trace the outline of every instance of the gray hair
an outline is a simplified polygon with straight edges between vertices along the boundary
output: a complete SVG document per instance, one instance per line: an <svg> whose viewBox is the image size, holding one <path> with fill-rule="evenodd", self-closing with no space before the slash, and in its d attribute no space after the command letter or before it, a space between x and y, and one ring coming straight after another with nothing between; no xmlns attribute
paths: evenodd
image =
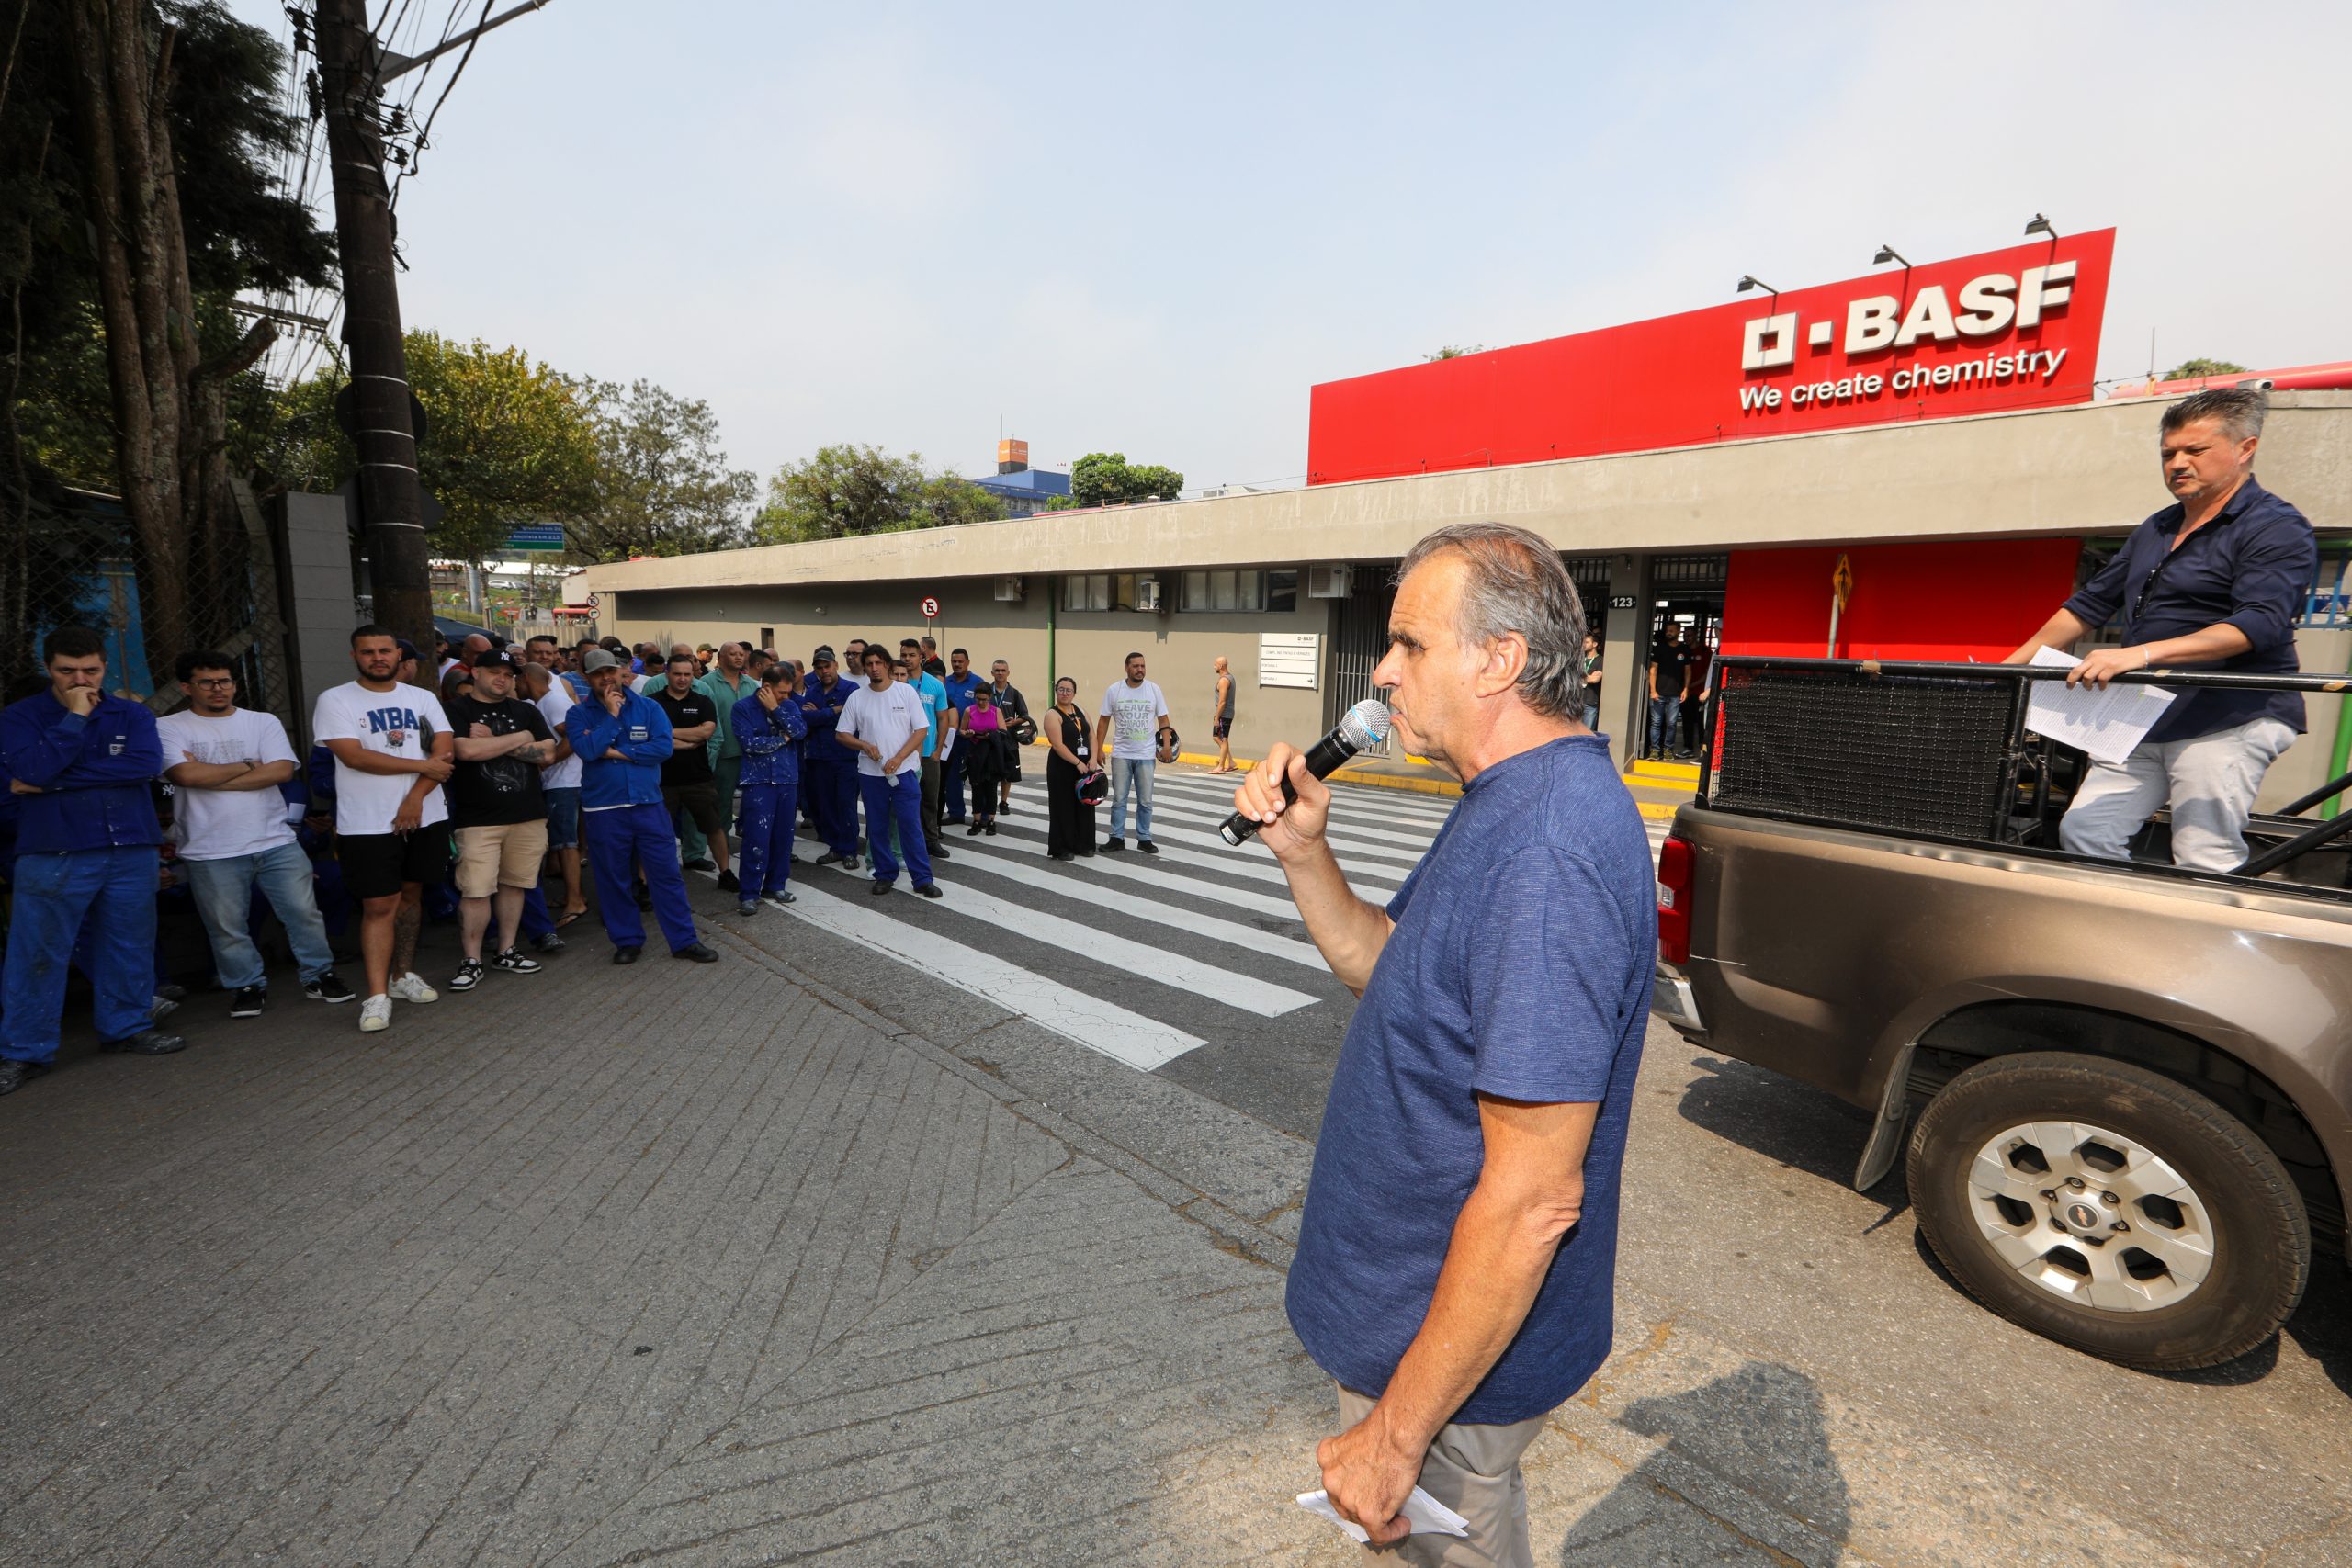
<svg viewBox="0 0 2352 1568"><path fill-rule="evenodd" d="M2260 436L2268 402L2265 391L2252 386L2200 390L2166 408L2160 427L2165 434L2174 434L2194 423L2211 419L2218 422L2233 442Z"/></svg>
<svg viewBox="0 0 2352 1568"><path fill-rule="evenodd" d="M1528 662L1518 681L1520 697L1532 710L1549 717L1581 716L1584 701L1582 648L1587 624L1579 595L1558 554L1542 538L1524 528L1495 522L1453 524L1421 537L1398 565L1396 580L1399 585L1417 568L1444 551L1460 555L1467 566L1454 629L1464 642L1487 646L1515 633L1525 639Z"/></svg>

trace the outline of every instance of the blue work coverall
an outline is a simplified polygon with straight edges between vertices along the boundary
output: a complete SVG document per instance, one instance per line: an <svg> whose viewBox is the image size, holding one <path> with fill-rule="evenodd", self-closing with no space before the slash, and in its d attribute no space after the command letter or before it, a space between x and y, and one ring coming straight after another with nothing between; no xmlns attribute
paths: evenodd
<svg viewBox="0 0 2352 1568"><path fill-rule="evenodd" d="M154 716L142 704L106 695L87 716L74 714L45 691L0 711L0 768L40 793L18 795L13 908L5 973L5 1010L0 1012L0 1058L51 1063L58 1053L68 960L86 919L92 929L91 972L96 989L95 1020L101 1041L124 1040L149 1027L153 1003L160 832L152 785L162 769L161 747Z"/></svg>
<svg viewBox="0 0 2352 1568"><path fill-rule="evenodd" d="M819 833L831 855L855 855L858 848L858 785L857 754L841 744L834 733L844 705L858 683L838 676L830 685L812 674L805 680L799 707L808 731L804 755L808 767L807 783Z"/></svg>
<svg viewBox="0 0 2352 1568"><path fill-rule="evenodd" d="M734 703L729 718L741 752L738 791L739 879L742 899L782 894L787 886L797 826L799 777L798 744L808 732L799 705L786 690L770 713L754 694Z"/></svg>
<svg viewBox="0 0 2352 1568"><path fill-rule="evenodd" d="M566 738L582 761L582 830L603 922L616 948L642 948L647 937L633 893L632 866L642 867L658 921L673 953L699 942L686 894L670 818L662 802L661 764L673 753L673 727L658 703L624 688L621 711L614 716L594 697L571 707L565 720ZM605 754L616 749L618 759Z"/></svg>

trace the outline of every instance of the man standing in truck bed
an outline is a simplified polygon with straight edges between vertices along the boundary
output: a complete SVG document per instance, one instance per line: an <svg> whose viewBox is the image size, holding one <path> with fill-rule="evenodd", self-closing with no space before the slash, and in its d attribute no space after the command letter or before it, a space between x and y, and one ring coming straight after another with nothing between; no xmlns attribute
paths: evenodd
<svg viewBox="0 0 2352 1568"><path fill-rule="evenodd" d="M2100 689L2114 676L2159 665L2198 666L2232 673L2283 674L2299 671L2293 629L2317 564L2314 530L2295 506L2262 489L2251 473L2267 401L2258 389L2229 389L2198 392L2167 409L2161 425L2161 472L2177 502L2143 521L2111 561L2007 660L2025 663L2043 646L2065 649L2122 611L2125 645L2093 649L2067 678ZM2227 873L2246 861L2243 832L2267 767L2305 729L2303 698L2297 693L2207 688L2179 693L2158 723L2120 763L2093 761L2061 826L2061 844L2071 852L2127 859L2129 840L2155 811L2171 803L2173 861L2183 867Z"/></svg>

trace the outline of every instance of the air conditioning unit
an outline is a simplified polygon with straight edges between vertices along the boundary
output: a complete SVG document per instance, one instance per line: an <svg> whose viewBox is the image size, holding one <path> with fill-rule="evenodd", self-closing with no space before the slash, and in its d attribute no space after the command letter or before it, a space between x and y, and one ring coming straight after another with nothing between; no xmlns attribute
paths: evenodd
<svg viewBox="0 0 2352 1568"><path fill-rule="evenodd" d="M1311 565L1308 573L1308 598L1313 599L1340 599L1349 597L1352 590L1352 566L1346 564Z"/></svg>
<svg viewBox="0 0 2352 1568"><path fill-rule="evenodd" d="M1139 611L1158 612L1162 609L1161 584L1156 577L1142 576L1136 581L1135 608Z"/></svg>
<svg viewBox="0 0 2352 1568"><path fill-rule="evenodd" d="M1023 601L1024 596L1024 586L1023 578L1016 576L1007 576L995 579L994 600L999 603L1018 603Z"/></svg>

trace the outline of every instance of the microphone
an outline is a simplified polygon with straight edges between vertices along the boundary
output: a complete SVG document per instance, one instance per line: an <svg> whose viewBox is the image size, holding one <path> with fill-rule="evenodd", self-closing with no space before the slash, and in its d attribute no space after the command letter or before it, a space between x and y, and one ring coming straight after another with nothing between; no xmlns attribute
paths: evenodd
<svg viewBox="0 0 2352 1568"><path fill-rule="evenodd" d="M1305 755L1306 769L1319 780L1327 777L1363 749L1385 741L1390 729L1390 713L1385 703L1367 698L1350 708L1334 729L1316 743ZM1263 826L1237 811L1228 816L1218 830L1227 845L1241 846ZM1295 791L1286 773L1281 783L1285 801L1295 800Z"/></svg>

